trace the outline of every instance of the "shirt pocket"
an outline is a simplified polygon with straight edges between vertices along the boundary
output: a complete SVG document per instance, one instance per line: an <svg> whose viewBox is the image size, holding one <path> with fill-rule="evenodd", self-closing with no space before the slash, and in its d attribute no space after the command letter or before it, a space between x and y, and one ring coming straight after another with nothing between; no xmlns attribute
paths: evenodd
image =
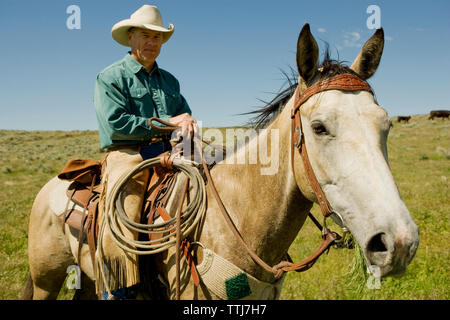
<svg viewBox="0 0 450 320"><path fill-rule="evenodd" d="M145 95L149 93L148 92L146 88L132 88L134 89L130 89L130 94L131 98L135 99L139 99L144 98Z"/></svg>
<svg viewBox="0 0 450 320"><path fill-rule="evenodd" d="M168 115L173 116L176 112L180 104L181 99L179 93L169 90L165 90L164 89L163 94L165 101L165 103L167 110Z"/></svg>
<svg viewBox="0 0 450 320"><path fill-rule="evenodd" d="M148 105L148 101L150 97L146 88L133 88L129 90L130 96L130 98L131 112L136 115L140 116L144 116L145 112L146 113L144 108L147 103Z"/></svg>

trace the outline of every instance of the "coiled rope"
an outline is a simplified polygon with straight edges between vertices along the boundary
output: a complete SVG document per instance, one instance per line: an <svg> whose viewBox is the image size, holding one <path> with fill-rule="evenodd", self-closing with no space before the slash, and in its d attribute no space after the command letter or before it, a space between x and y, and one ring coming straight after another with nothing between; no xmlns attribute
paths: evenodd
<svg viewBox="0 0 450 320"><path fill-rule="evenodd" d="M177 226L177 216L161 223L147 224L138 223L129 219L123 208L123 197L121 193L123 188L131 178L139 172L146 169L161 166L161 158L153 158L142 162L138 165L129 171L124 173L113 186L106 199L104 212L105 222L102 224L98 239L98 248L99 266L105 288L110 297L112 296L106 277L103 263L104 259L103 250L103 240L106 229L110 231L111 237L115 244L122 249L127 252L138 255L146 255L155 254L167 250L192 232L204 215L206 211L206 188L201 174L193 162L183 158L174 158L172 166L185 174L192 188L190 201L185 209L180 212L178 219L178 229ZM128 229L139 233L150 234L162 234L162 237L155 240L142 241L131 239L125 236L119 226L119 222ZM178 230L180 230L180 236L178 236Z"/></svg>

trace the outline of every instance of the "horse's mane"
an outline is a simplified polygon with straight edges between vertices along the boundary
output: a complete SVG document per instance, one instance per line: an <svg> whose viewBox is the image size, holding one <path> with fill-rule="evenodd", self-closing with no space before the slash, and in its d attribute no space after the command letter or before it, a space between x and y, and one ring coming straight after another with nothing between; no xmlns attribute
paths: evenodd
<svg viewBox="0 0 450 320"><path fill-rule="evenodd" d="M280 113L284 106L293 95L298 84L298 73L291 68L291 76L282 70L283 75L286 79L287 87L282 88L271 101L268 102L260 100L265 104L263 107L244 114L257 114L249 122L250 125L256 128L266 128L276 117ZM315 82L330 78L339 74L350 73L359 76L346 65L344 61L340 61L331 59L328 46L325 51L324 58L318 69L316 77L306 84L309 88Z"/></svg>

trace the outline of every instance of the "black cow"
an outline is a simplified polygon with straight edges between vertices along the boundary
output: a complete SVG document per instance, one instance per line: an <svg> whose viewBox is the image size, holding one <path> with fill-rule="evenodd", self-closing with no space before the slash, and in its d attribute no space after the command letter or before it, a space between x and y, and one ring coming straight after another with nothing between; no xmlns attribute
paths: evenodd
<svg viewBox="0 0 450 320"><path fill-rule="evenodd" d="M411 116L398 116L398 122L404 121L404 122L408 123L411 118Z"/></svg>
<svg viewBox="0 0 450 320"><path fill-rule="evenodd" d="M448 110L434 110L430 112L429 120L433 120L435 118L439 118L448 119L450 115L450 111Z"/></svg>

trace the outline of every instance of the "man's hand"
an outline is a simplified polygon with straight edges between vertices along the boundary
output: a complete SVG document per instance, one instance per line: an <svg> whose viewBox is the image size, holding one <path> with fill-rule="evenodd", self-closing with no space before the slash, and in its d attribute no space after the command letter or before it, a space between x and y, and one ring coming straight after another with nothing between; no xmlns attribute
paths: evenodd
<svg viewBox="0 0 450 320"><path fill-rule="evenodd" d="M169 122L172 124L179 126L180 128L177 133L177 137L178 136L186 137L188 139L192 139L193 135L197 135L198 133L198 127L195 119L192 117L187 113L183 113L183 114L170 118L169 117Z"/></svg>

